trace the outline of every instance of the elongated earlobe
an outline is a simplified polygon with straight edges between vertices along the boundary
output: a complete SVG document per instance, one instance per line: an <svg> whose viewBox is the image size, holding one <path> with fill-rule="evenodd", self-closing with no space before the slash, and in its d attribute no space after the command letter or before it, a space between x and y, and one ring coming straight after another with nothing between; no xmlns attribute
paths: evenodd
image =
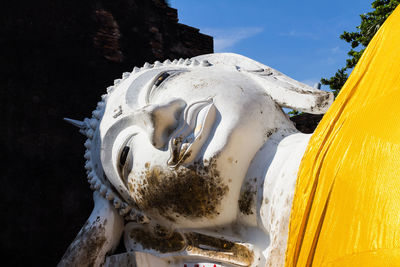
<svg viewBox="0 0 400 267"><path fill-rule="evenodd" d="M268 95L278 104L282 107L289 108L307 113L316 114L324 114L328 110L334 99L334 97L332 93L313 88L307 85L292 79L289 77L271 68L265 68L264 70L255 72L251 71L246 72L257 82L262 85Z"/></svg>
<svg viewBox="0 0 400 267"><path fill-rule="evenodd" d="M278 105L307 113L316 114L324 114L328 110L334 99L334 97L332 93L313 88L303 83L299 82L268 66L244 56L231 53L218 53L198 56L192 59L200 61L209 61L211 65L224 65L230 67L234 67L239 71L246 74L264 88L266 92Z"/></svg>

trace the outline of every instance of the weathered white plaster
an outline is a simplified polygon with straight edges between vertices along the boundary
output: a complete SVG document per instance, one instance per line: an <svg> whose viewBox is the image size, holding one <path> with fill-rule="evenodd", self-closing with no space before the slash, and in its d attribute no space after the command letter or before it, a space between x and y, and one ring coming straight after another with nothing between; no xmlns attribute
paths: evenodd
<svg viewBox="0 0 400 267"><path fill-rule="evenodd" d="M110 204L107 200L101 197L98 192L94 192L93 198L95 205L93 210L89 218L67 250L57 267L82 266L100 266L105 260L106 254L113 251L118 244L124 228L124 224L123 219Z"/></svg>
<svg viewBox="0 0 400 267"><path fill-rule="evenodd" d="M85 156L89 182L92 188L111 203L121 216L128 222L125 227L124 242L129 256L113 256L113 262L119 261L121 266L134 253L140 253L136 258L138 266L160 266L159 260L169 266L206 262L230 266L279 266L283 264L291 205L298 167L310 136L298 132L280 107L288 107L311 113L325 113L333 99L332 94L312 88L294 80L271 68L245 57L234 54L210 54L191 59L149 63L140 68L135 67L131 73L126 73L109 88L93 113L93 117L82 122L68 120L88 136ZM106 236L112 240L120 239L118 232ZM100 253L96 265L105 260ZM67 257L74 258L73 252Z"/></svg>
<svg viewBox="0 0 400 267"><path fill-rule="evenodd" d="M290 214L298 170L301 160L311 135L296 133L283 138L277 145L276 152L265 176L263 188L258 193L262 195L261 200L259 214L260 218L260 222L269 233L271 242L269 246L263 251L266 261L266 266L284 266L285 253L287 244Z"/></svg>

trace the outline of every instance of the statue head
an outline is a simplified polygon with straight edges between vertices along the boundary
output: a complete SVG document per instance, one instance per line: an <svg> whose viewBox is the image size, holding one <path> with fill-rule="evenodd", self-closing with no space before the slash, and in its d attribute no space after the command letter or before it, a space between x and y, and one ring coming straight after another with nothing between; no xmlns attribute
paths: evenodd
<svg viewBox="0 0 400 267"><path fill-rule="evenodd" d="M245 175L254 156L272 134L296 132L295 128L281 108L286 107L311 113L324 113L332 100L332 95L293 80L275 70L243 56L232 54L212 54L185 60L147 63L141 68L136 68L130 73L126 73L109 88L90 119L86 119L80 126L89 138L85 145L88 149L85 156L88 160L87 167L90 185L114 204L127 219L139 219L138 211L151 219L184 228L198 228L229 223L235 220L240 192Z"/></svg>

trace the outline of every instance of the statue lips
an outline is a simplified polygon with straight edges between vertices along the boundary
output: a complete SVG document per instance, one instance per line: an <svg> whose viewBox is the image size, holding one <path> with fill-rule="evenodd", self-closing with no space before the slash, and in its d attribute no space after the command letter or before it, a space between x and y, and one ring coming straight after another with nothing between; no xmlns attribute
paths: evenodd
<svg viewBox="0 0 400 267"><path fill-rule="evenodd" d="M214 125L216 116L216 109L211 98L203 101L198 101L192 104L185 110L184 117L184 124L176 131L176 135L170 140L171 154L167 164L172 167L177 167L180 163L192 161L197 155L199 153Z"/></svg>

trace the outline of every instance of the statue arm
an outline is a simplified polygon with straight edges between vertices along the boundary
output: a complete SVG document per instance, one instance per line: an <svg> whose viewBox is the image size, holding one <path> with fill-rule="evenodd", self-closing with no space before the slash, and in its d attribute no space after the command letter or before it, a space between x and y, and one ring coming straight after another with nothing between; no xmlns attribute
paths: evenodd
<svg viewBox="0 0 400 267"><path fill-rule="evenodd" d="M110 251L114 250L118 244L122 234L124 226L124 220L107 200L101 197L98 192L94 192L93 196L94 202L94 208L89 218L67 250L58 265L58 267L71 266L99 266L104 262L106 254Z"/></svg>

